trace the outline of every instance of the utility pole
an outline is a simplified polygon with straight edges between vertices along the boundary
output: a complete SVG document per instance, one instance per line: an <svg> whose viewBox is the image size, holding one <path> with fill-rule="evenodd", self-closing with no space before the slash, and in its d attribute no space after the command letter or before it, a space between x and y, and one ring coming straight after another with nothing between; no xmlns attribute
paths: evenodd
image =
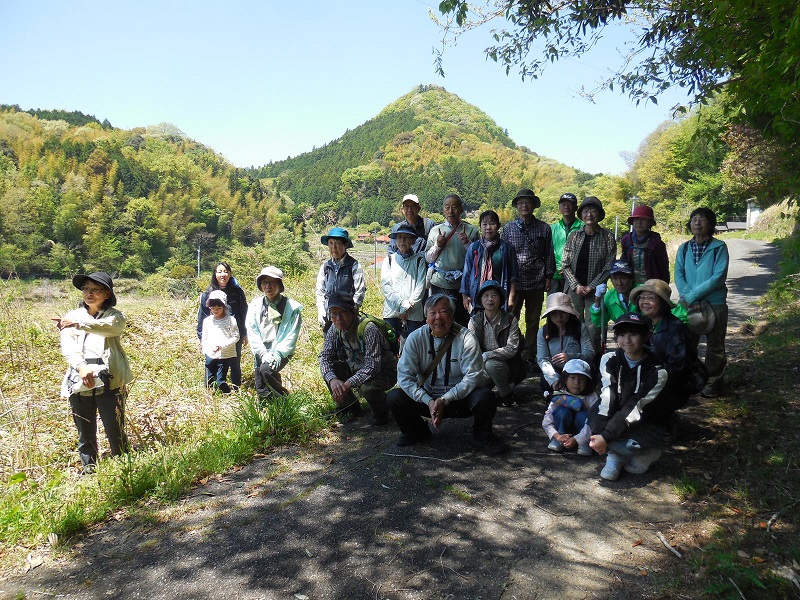
<svg viewBox="0 0 800 600"><path fill-rule="evenodd" d="M201 246L202 245L198 244L197 251L197 278L201 277L200 276L201 260Z"/></svg>

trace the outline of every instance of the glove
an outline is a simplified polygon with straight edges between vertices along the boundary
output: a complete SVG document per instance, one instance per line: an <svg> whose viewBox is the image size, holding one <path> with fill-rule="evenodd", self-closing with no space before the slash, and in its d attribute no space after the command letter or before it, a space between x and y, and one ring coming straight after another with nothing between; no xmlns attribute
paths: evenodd
<svg viewBox="0 0 800 600"><path fill-rule="evenodd" d="M269 368L271 372L275 372L279 369L281 361L281 357L276 353L268 353L261 362L261 365Z"/></svg>
<svg viewBox="0 0 800 600"><path fill-rule="evenodd" d="M604 296L607 290L607 284L603 283L600 283L596 288L595 293L595 297L599 298Z"/></svg>

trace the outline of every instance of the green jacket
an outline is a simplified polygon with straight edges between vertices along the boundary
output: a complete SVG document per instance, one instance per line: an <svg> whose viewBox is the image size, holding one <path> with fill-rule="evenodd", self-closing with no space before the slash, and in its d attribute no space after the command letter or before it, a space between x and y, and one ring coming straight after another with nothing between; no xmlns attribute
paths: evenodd
<svg viewBox="0 0 800 600"><path fill-rule="evenodd" d="M571 232L575 231L583 226L583 222L577 218L568 230L562 218L558 222L551 224L553 248L555 258L556 268L553 279L563 279L561 272L563 251L567 238Z"/></svg>
<svg viewBox="0 0 800 600"><path fill-rule="evenodd" d="M605 311L606 323L616 321L620 316L626 312L639 312L637 307L631 304L624 306L619 294L615 291L613 287L609 287L603 298L603 302L605 305ZM686 308L679 304L670 312L685 324L688 324L688 313ZM592 304L590 308L591 319L593 324L597 327L601 327L602 322L601 315L601 309Z"/></svg>

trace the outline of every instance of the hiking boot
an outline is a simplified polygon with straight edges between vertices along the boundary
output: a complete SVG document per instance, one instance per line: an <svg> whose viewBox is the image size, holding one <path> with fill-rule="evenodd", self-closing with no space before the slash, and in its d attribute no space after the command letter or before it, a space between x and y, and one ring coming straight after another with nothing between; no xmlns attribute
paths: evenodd
<svg viewBox="0 0 800 600"><path fill-rule="evenodd" d="M626 472L633 474L642 474L646 472L655 461L659 459L662 454L662 449L658 448L655 448L639 453L631 458L623 467Z"/></svg>
<svg viewBox="0 0 800 600"><path fill-rule="evenodd" d="M611 481L617 480L626 462L623 457L618 454L609 451L607 455L606 463L600 474L601 478Z"/></svg>
<svg viewBox="0 0 800 600"><path fill-rule="evenodd" d="M578 448L577 453L580 456L591 456L595 453L594 452L588 444L582 445L579 444Z"/></svg>
<svg viewBox="0 0 800 600"><path fill-rule="evenodd" d="M505 443L499 438L491 434L483 434L481 435L473 435L473 441L476 447L489 455L498 455L503 453L507 450Z"/></svg>
<svg viewBox="0 0 800 600"><path fill-rule="evenodd" d="M559 452L563 451L563 444L558 440L554 438L553 438L547 446L548 450L555 452Z"/></svg>
<svg viewBox="0 0 800 600"><path fill-rule="evenodd" d="M424 429L420 429L416 434L401 434L397 440L396 445L399 447L408 447L427 440L432 437L432 433L426 426Z"/></svg>

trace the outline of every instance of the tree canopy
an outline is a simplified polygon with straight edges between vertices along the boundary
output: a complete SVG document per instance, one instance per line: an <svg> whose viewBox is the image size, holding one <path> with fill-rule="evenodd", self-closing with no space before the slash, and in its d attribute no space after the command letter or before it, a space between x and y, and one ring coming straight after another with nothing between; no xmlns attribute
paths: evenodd
<svg viewBox="0 0 800 600"><path fill-rule="evenodd" d="M684 88L697 103L705 103L724 89L733 120L761 133L778 144L785 159L800 165L797 149L800 133L800 4L783 0L770 0L755 3L749 0L655 2L648 0L625 2L618 0L586 0L579 2L554 2L534 0L489 0L476 6L464 0L442 0L438 10L449 19L445 24L445 41L477 27L495 21L506 22L493 30L494 43L485 50L487 56L504 66L507 72L516 67L523 79L539 77L547 64L568 57L579 57L593 47L609 26L628 23L638 31L637 43L627 51L619 68L600 86L613 89L615 85L637 101L657 101L658 94L673 86ZM441 51L438 58L438 70L444 74Z"/></svg>

